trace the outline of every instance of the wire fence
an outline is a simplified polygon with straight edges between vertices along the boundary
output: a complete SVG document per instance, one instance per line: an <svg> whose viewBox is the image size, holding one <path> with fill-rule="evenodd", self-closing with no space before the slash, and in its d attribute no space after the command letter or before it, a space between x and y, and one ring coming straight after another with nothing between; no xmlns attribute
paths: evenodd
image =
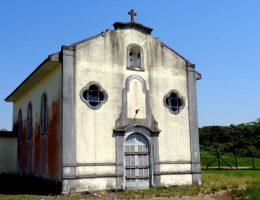
<svg viewBox="0 0 260 200"><path fill-rule="evenodd" d="M260 161L259 152L242 149L236 149L232 152L219 151L221 150L219 149L215 149L217 150L205 151L201 150L201 159L202 169L211 170L231 169L232 170L260 170Z"/></svg>

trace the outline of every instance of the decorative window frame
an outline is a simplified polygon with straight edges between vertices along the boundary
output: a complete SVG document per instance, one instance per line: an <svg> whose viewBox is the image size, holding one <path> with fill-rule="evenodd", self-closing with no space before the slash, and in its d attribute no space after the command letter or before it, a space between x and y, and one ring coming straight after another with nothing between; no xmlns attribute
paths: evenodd
<svg viewBox="0 0 260 200"><path fill-rule="evenodd" d="M92 82L89 82L86 86L81 89L80 93L80 97L81 99L90 109L97 110L102 107L102 105L106 103L108 99L108 95L107 93L99 83L95 81L90 81ZM100 102L101 103L96 106L92 106L89 102L89 101L84 98L83 95L84 91L88 90L91 85L96 85L99 89L99 91L104 93L104 100Z"/></svg>
<svg viewBox="0 0 260 200"><path fill-rule="evenodd" d="M17 143L20 144L21 143L22 133L23 124L22 117L22 112L21 107L18 112L18 121L17 119L18 123L17 136Z"/></svg>
<svg viewBox="0 0 260 200"><path fill-rule="evenodd" d="M171 113L175 115L179 114L181 111L185 106L185 99L180 93L180 92L174 89L172 90L171 90L164 96L163 101L164 105L169 111ZM182 106L180 106L179 110L175 111L172 111L168 105L167 106L166 100L171 94L172 93L177 93L178 97L178 98L182 99L182 104L183 102Z"/></svg>
<svg viewBox="0 0 260 200"><path fill-rule="evenodd" d="M41 102L40 106L41 104L40 111L40 135L42 136L47 135L48 125L48 97L46 92L44 92L41 97ZM44 104L45 102L42 101L46 100L46 101L46 105Z"/></svg>
<svg viewBox="0 0 260 200"><path fill-rule="evenodd" d="M127 48L127 52L126 57L127 66L126 69L136 71L145 71L144 66L144 57L143 48L139 45L135 43L131 43L133 44L129 44ZM139 67L131 67L130 65L129 58L129 54L130 50L132 47L136 47L140 49L141 55L140 54L141 58L141 66Z"/></svg>
<svg viewBox="0 0 260 200"><path fill-rule="evenodd" d="M27 108L27 129L26 134L27 132L26 137L27 141L30 141L33 135L33 111L32 104L33 103L29 102Z"/></svg>

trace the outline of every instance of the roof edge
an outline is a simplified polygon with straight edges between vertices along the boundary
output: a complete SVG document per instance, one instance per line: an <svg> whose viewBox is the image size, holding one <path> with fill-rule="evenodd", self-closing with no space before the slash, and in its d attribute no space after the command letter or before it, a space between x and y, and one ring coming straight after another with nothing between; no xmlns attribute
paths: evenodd
<svg viewBox="0 0 260 200"><path fill-rule="evenodd" d="M116 31L117 30L130 29L134 29L142 32L146 34L151 35L151 33L153 30L152 28L144 26L144 25L138 23L132 22L128 23L120 22L115 22L113 25Z"/></svg>
<svg viewBox="0 0 260 200"><path fill-rule="evenodd" d="M163 42L159 40L161 43L162 47L166 47L167 48L181 58L187 63L187 62L190 63L189 60L188 60L183 56L172 48L167 45Z"/></svg>
<svg viewBox="0 0 260 200"><path fill-rule="evenodd" d="M13 92L4 99L7 102L12 102L12 100L11 99L14 94L29 80L42 66L48 62L58 62L62 61L60 59L60 52L55 52L57 53L50 54L36 69L25 79L23 81Z"/></svg>
<svg viewBox="0 0 260 200"><path fill-rule="evenodd" d="M70 45L67 46L76 47L78 45L83 43L94 39L100 36L103 36L104 32L110 31L109 30L108 28L107 30L102 32L98 34L85 39L81 40Z"/></svg>
<svg viewBox="0 0 260 200"><path fill-rule="evenodd" d="M202 79L202 77L201 73L197 72L195 69L195 64L191 63L187 60L186 62L186 66L188 71L192 70L193 73L194 71L196 81Z"/></svg>

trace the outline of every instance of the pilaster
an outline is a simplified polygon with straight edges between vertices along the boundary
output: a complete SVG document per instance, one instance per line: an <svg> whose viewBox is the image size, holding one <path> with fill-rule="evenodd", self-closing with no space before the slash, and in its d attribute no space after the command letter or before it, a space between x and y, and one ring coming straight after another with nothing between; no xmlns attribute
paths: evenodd
<svg viewBox="0 0 260 200"><path fill-rule="evenodd" d="M196 86L196 80L200 79L200 75L199 77L198 74L195 70L195 65L188 62L187 63L187 75L188 95L188 101L189 121L190 141L191 161L191 162L192 184L201 184L201 174L200 155L199 136L198 129L197 108Z"/></svg>
<svg viewBox="0 0 260 200"><path fill-rule="evenodd" d="M75 52L73 47L67 46L62 46L61 52L62 60L62 174L63 172L63 166L76 166L76 141L75 118ZM62 191L65 192L67 191Z"/></svg>

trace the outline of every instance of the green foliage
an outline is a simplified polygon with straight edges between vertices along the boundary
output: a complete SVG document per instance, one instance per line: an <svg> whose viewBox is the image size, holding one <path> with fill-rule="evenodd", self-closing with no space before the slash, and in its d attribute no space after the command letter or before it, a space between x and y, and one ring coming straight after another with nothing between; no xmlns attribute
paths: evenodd
<svg viewBox="0 0 260 200"><path fill-rule="evenodd" d="M199 128L201 150L214 151L217 149L220 149L220 151L234 153L235 149L236 149L238 156L246 156L250 157L253 152L254 156L260 158L260 122L254 122L250 123L244 124L225 126L210 126Z"/></svg>

